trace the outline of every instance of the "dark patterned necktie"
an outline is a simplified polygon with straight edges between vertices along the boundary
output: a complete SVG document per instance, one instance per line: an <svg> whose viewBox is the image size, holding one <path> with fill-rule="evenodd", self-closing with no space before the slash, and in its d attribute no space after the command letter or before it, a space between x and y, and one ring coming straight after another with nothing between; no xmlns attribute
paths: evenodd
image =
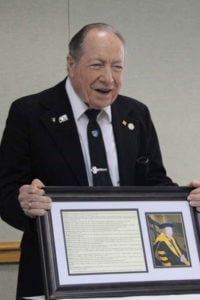
<svg viewBox="0 0 200 300"><path fill-rule="evenodd" d="M98 113L99 115L100 110L90 109L88 109L85 113L87 116L89 120L87 128L87 132L89 149L91 164L91 170L93 178L93 185L96 186L112 186L112 182L110 176L106 157L106 153L102 135L100 127L97 122L96 120Z"/></svg>

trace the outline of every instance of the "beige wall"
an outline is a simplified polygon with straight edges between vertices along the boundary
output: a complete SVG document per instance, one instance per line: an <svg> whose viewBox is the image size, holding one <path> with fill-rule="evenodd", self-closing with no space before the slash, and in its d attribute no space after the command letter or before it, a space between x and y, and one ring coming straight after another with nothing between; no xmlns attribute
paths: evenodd
<svg viewBox="0 0 200 300"><path fill-rule="evenodd" d="M16 291L17 279L18 265L16 264L5 264L0 265L0 299L3 300L14 300L15 298Z"/></svg>
<svg viewBox="0 0 200 300"><path fill-rule="evenodd" d="M101 21L112 24L124 35L127 42L127 55L124 85L122 90L124 94L137 98L149 106L160 140L164 161L170 176L181 185L187 184L192 178L199 178L200 170L199 158L200 140L199 136L200 122L199 80L200 76L200 41L199 37L200 21L199 15L200 7L200 0L92 0L5 0L0 0L0 38L1 42L0 55L0 75L1 79L0 92L0 137L3 130L9 107L12 101L19 97L39 91L46 88L63 79L66 74L66 65L65 60L68 39L82 26L88 23ZM21 233L0 222L0 241L14 241L20 239Z"/></svg>
<svg viewBox="0 0 200 300"><path fill-rule="evenodd" d="M1 136L11 102L24 95L34 93L51 86L63 79L66 75L66 64L65 60L68 37L68 1L64 0L55 1L53 0L0 0L0 38L1 42L0 55L0 75L1 79L0 94L0 136ZM21 233L7 226L4 222L0 222L0 241L14 241L20 239Z"/></svg>
<svg viewBox="0 0 200 300"><path fill-rule="evenodd" d="M199 131L200 125L199 111L200 105L199 97L200 59L200 41L199 36L200 20L199 16L200 6L200 0L100 0L61 0L57 1L51 0L0 0L0 37L1 41L0 56L0 75L1 79L0 94L0 137L3 130L9 107L12 101L19 97L36 92L51 86L64 78L66 74L66 65L65 58L67 50L68 35L72 36L78 29L87 23L101 21L113 24L124 35L127 42L127 56L123 93L141 100L149 106L159 137L164 160L169 175L177 182L182 185L186 184L193 178L199 178L200 166L198 157L200 145ZM6 224L1 224L0 235L0 240L6 241L18 239L18 235L15 230L9 229Z"/></svg>

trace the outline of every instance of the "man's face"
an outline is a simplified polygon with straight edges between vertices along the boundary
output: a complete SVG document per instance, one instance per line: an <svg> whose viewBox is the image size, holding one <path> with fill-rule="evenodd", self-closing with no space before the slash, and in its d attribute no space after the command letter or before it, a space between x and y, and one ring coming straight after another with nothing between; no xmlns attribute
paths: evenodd
<svg viewBox="0 0 200 300"><path fill-rule="evenodd" d="M122 82L124 62L124 46L120 39L113 33L93 29L88 32L84 40L83 53L79 61L75 62L71 56L67 56L69 74L72 85L75 91L78 95L90 108L97 109L102 109L102 108L112 104L116 98L120 90Z"/></svg>
<svg viewBox="0 0 200 300"><path fill-rule="evenodd" d="M164 229L164 234L165 234L167 238L172 238L173 234L173 230L172 227L167 227L165 228Z"/></svg>

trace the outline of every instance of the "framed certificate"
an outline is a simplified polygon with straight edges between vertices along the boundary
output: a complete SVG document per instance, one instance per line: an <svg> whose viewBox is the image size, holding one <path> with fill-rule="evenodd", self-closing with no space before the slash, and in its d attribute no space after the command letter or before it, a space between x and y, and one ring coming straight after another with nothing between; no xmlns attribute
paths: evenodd
<svg viewBox="0 0 200 300"><path fill-rule="evenodd" d="M99 297L97 298L135 295L200 293L199 222L199 217L195 210L191 208L186 198L191 188L181 187L72 187L46 187L45 191L53 200L51 211L44 216L37 219L38 231L43 265L45 290L47 299L54 299L92 297Z"/></svg>

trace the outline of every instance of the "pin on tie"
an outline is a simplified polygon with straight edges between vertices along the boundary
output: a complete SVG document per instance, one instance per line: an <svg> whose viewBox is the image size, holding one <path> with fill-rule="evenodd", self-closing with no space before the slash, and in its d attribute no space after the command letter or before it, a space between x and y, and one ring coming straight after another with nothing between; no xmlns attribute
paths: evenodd
<svg viewBox="0 0 200 300"><path fill-rule="evenodd" d="M91 133L93 137L97 138L99 134L99 131L97 130L92 130Z"/></svg>

